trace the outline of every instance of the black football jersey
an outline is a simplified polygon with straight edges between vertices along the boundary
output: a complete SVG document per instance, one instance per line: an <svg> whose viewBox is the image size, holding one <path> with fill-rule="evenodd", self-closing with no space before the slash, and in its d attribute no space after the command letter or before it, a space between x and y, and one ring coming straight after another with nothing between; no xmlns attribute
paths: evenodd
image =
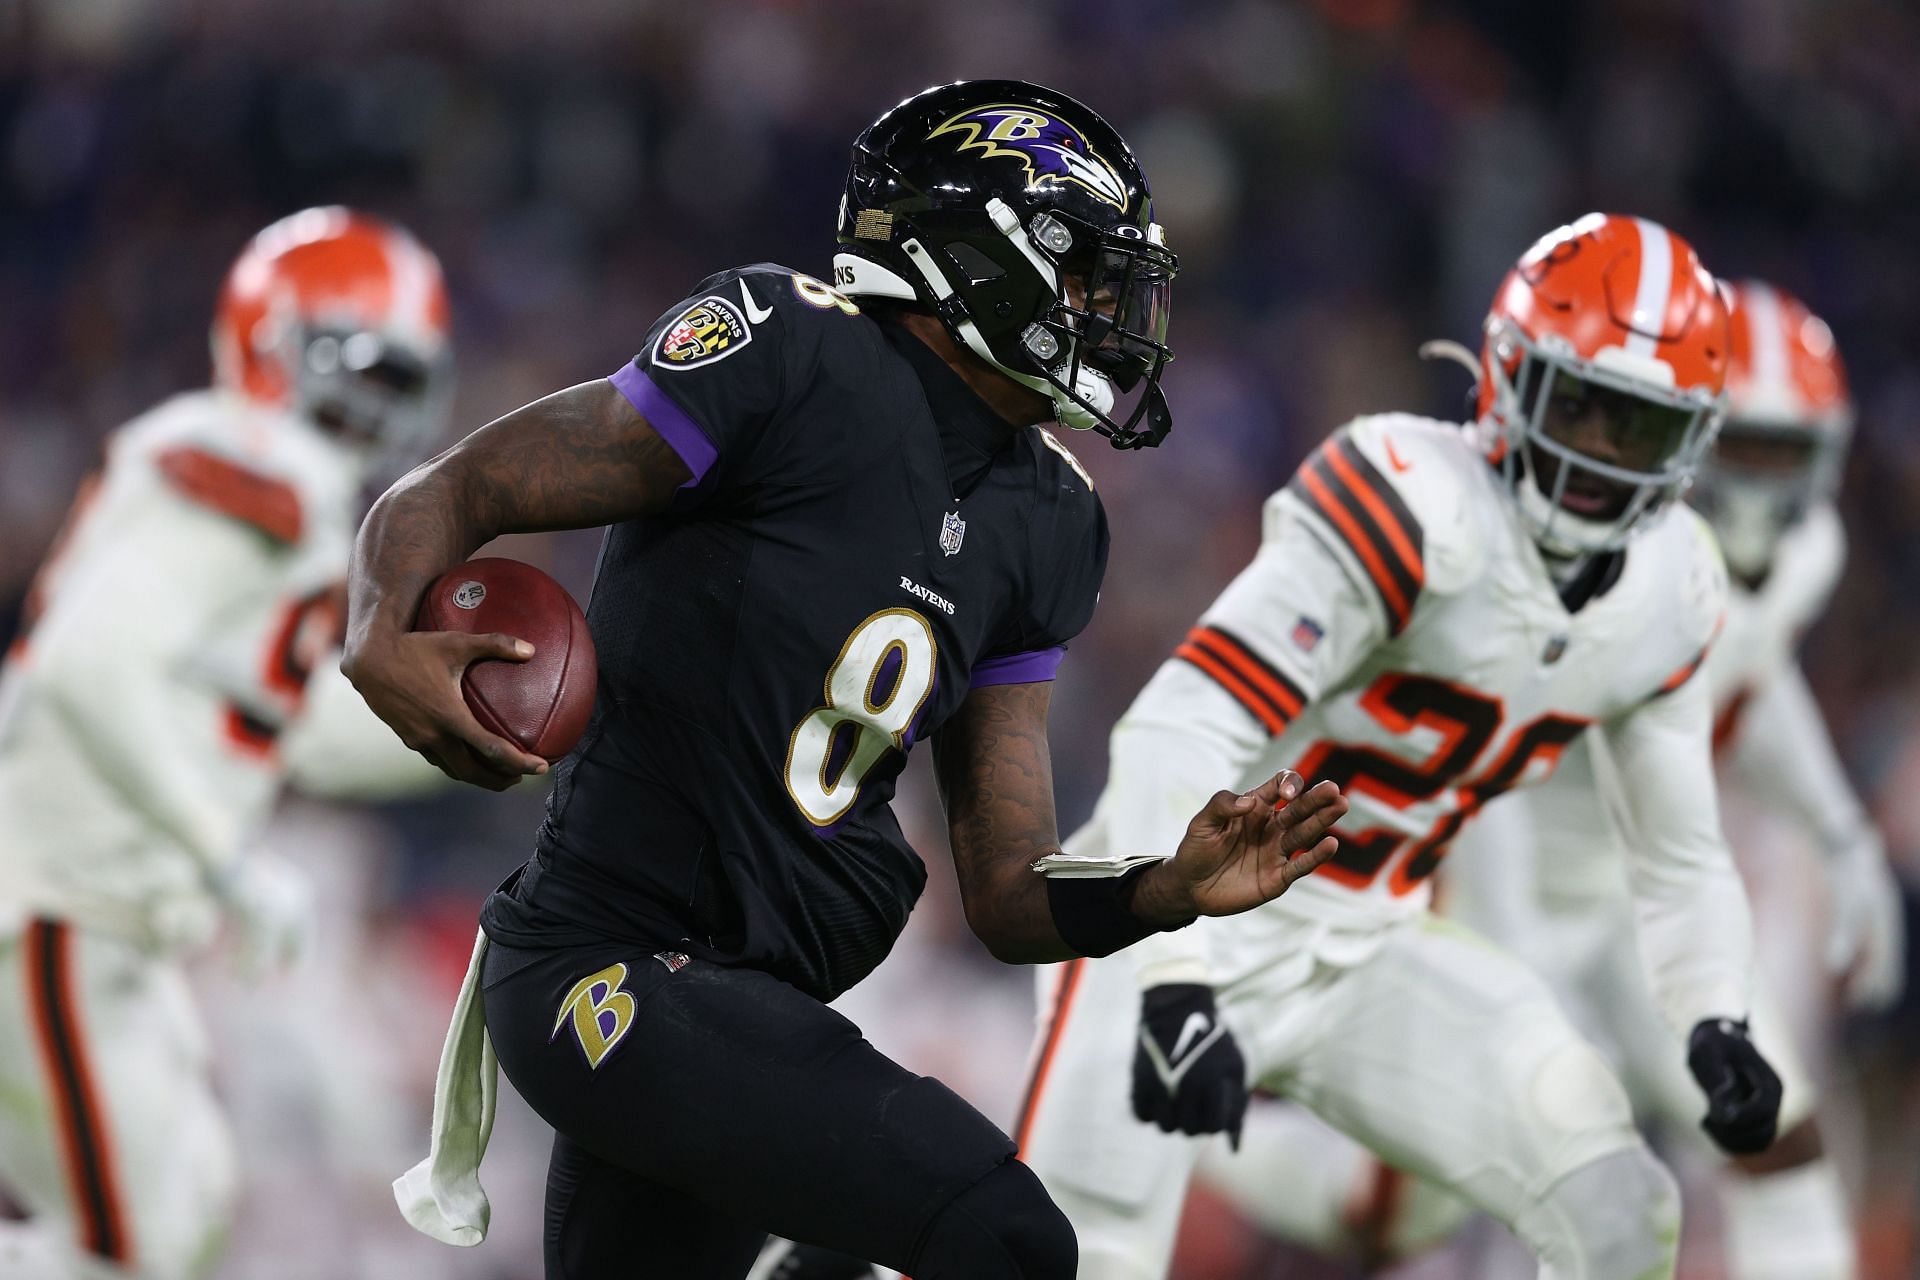
<svg viewBox="0 0 1920 1280"><path fill-rule="evenodd" d="M871 972L899 934L926 878L888 806L909 748L937 731L974 686L1050 679L1069 640L1089 622L1104 570L1108 539L1102 507L1083 468L1047 430L1006 427L943 361L902 326L875 318L818 280L769 264L714 275L656 325L642 354L612 379L693 471L668 512L610 528L587 612L601 667L595 715L582 742L558 770L534 855L517 884L490 899L482 922L495 940L524 948L610 939L684 949L714 961L759 967L825 1000Z"/></svg>

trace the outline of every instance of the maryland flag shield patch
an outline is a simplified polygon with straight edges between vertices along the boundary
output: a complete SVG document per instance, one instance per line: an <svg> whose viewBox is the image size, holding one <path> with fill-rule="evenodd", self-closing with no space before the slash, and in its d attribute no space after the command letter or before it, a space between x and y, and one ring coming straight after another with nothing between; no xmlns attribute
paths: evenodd
<svg viewBox="0 0 1920 1280"><path fill-rule="evenodd" d="M745 347L753 339L750 326L735 305L720 297L709 295L690 304L665 327L654 353L654 366L665 369L684 369L719 361Z"/></svg>

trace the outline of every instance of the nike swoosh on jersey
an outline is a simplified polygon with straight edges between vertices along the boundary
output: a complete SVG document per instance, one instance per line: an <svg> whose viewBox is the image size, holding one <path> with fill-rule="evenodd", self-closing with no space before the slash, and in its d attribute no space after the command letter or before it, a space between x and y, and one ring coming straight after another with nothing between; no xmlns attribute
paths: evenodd
<svg viewBox="0 0 1920 1280"><path fill-rule="evenodd" d="M745 279L739 281L745 311L751 324L757 324L763 322L773 314L773 308L757 306Z"/></svg>
<svg viewBox="0 0 1920 1280"><path fill-rule="evenodd" d="M1383 436L1382 440L1392 467L1397 473L1405 473L1411 469L1411 464L1405 461L1398 453L1390 437Z"/></svg>

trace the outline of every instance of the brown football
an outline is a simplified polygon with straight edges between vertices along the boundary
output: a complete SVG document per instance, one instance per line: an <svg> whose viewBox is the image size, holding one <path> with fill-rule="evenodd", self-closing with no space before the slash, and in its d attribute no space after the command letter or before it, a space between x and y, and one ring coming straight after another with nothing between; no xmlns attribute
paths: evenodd
<svg viewBox="0 0 1920 1280"><path fill-rule="evenodd" d="M461 682L465 699L482 726L555 763L575 746L587 728L598 685L596 655L584 614L566 589L539 569L515 560L491 557L471 560L446 572L431 585L420 604L415 629L503 634L532 643L536 654L525 662L484 659L469 666Z"/></svg>

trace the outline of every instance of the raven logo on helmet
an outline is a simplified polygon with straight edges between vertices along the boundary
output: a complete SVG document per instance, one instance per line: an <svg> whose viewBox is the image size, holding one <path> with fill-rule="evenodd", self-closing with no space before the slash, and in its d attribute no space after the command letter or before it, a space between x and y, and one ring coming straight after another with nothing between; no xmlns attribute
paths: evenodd
<svg viewBox="0 0 1920 1280"><path fill-rule="evenodd" d="M953 133L961 136L956 145L959 151L977 148L985 158L1013 158L1024 163L1029 184L1074 182L1125 214L1130 200L1126 187L1113 165L1099 155L1077 129L1060 119L1018 104L993 104L957 114L943 122L928 135L928 141Z"/></svg>

